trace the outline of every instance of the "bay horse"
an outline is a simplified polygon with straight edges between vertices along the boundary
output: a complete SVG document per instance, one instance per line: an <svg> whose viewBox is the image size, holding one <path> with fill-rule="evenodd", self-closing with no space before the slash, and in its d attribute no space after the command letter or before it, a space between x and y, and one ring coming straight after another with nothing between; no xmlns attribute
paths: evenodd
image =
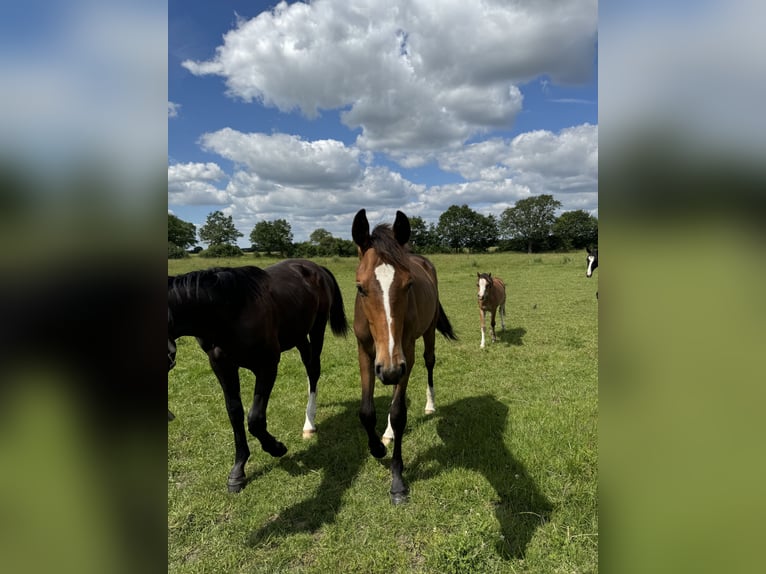
<svg viewBox="0 0 766 574"><path fill-rule="evenodd" d="M422 336L424 344L424 358L427 371L427 386L426 413L434 412L433 372L435 363L435 332L437 328L445 337L455 340L456 336L439 300L436 270L430 261L409 251L405 246L409 240L411 229L409 220L403 212L397 211L393 226L380 223L371 233L365 209L357 211L352 227L352 237L358 248L359 264L356 273L357 291L353 327L357 340L362 392L359 419L367 434L370 453L377 458L385 457L387 450L375 430L377 422L374 401L375 378L394 388L388 419L394 445L391 465L392 483L389 498L394 505L407 500L408 489L403 479L402 440L407 420L406 392L415 357L415 341Z"/></svg>
<svg viewBox="0 0 766 574"><path fill-rule="evenodd" d="M239 492L246 483L244 467L250 455L243 419L244 413L240 393L239 366L248 369L255 375L254 398L247 418L249 431L260 441L262 449L274 457L284 456L288 449L267 431L266 411L282 353L296 347L307 373L309 393L303 435L308 438L315 432L316 390L321 368L320 360L327 322L335 335L346 336L348 329L341 293L335 278L329 270L310 261L296 259L283 261L263 269L254 266L234 267L219 267L168 277L168 345L169 371L175 363L175 340L181 336L194 336L208 356L210 365L222 388L228 415L234 433L235 461L228 478L228 491Z"/></svg>
<svg viewBox="0 0 766 574"><path fill-rule="evenodd" d="M495 320L498 309L501 322L501 330L505 331L505 314L506 294L505 283L500 277L492 277L492 273L477 273L477 285L478 291L477 296L481 322L481 341L480 348L485 348L485 324L487 311L491 314L491 320L490 322L492 342L497 342L495 330L496 320Z"/></svg>

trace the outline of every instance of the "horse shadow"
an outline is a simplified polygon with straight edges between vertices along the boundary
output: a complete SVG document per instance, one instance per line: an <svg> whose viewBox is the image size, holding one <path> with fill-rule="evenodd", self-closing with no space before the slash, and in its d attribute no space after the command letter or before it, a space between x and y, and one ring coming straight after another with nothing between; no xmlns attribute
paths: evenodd
<svg viewBox="0 0 766 574"><path fill-rule="evenodd" d="M437 433L443 443L417 457L405 470L411 482L429 479L446 469L461 467L477 471L487 479L498 495L493 502L496 517L501 527L502 539L496 543L497 553L505 559L523 558L534 531L549 519L552 507L521 463L515 459L506 446L503 436L508 417L508 407L490 395L462 399L437 409ZM343 495L351 486L369 455L366 441L360 435L358 417L359 401L341 402L342 412L322 421L314 443L305 451L281 458L278 464L294 476L322 470L322 479L314 495L292 505L248 535L246 543L251 546L268 543L275 537L283 537L300 533L314 533L324 525L334 522L343 502ZM466 430L475 427L477 414L489 422L490 431L479 436ZM375 399L379 420L387 411L391 398L383 396ZM389 456L379 462L386 467L390 462ZM416 425L426 422L413 420Z"/></svg>
<svg viewBox="0 0 766 574"><path fill-rule="evenodd" d="M495 490L497 496L493 503L496 517L500 525L502 537L495 545L497 553L504 559L523 558L536 529L549 520L553 507L541 492L523 464L514 457L507 447L503 436L507 423L509 408L489 394L475 397L469 397L437 409L437 432L443 444L432 448L419 456L410 467L410 475L413 480L425 480L447 469L461 467L481 473ZM476 428L476 416L482 417L483 425L490 430L479 435L469 429Z"/></svg>
<svg viewBox="0 0 766 574"><path fill-rule="evenodd" d="M523 346L523 338L527 332L525 328L521 327L515 328L508 328L504 330L496 330L496 334L498 342L502 342L509 346L513 345L516 346Z"/></svg>
<svg viewBox="0 0 766 574"><path fill-rule="evenodd" d="M326 524L333 522L343 503L342 499L345 492L353 483L369 455L366 438L361 436L362 429L358 420L359 400L336 403L327 406L341 406L343 410L327 419L317 421L318 431L311 444L306 450L279 459L278 465L295 477L313 472L321 472L322 479L313 496L300 501L285 509L258 529L250 533L246 541L248 545L255 546L268 541L275 536L287 536L300 533L313 533ZM390 398L381 397L375 399L377 413L387 413Z"/></svg>

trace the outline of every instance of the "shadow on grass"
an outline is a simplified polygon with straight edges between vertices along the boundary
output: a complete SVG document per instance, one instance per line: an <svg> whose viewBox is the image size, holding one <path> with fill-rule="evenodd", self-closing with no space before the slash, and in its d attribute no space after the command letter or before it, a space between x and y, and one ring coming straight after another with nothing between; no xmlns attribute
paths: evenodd
<svg viewBox="0 0 766 574"><path fill-rule="evenodd" d="M504 343L509 346L511 345L520 346L524 344L522 340L527 331L522 327L513 328L504 330L496 330L496 334L498 341Z"/></svg>
<svg viewBox="0 0 766 574"><path fill-rule="evenodd" d="M504 434L508 421L509 408L491 395L464 398L451 404L437 409L437 432L443 443L422 454L410 467L410 479L414 481L429 478L446 469L460 467L476 471L484 476L498 494L494 504L496 517L500 525L503 539L496 544L496 551L505 559L525 557L527 546L536 530L549 519L553 506L540 492L534 480L527 472L523 464L514 457L505 444ZM418 466L429 467L436 462L440 468L419 471Z"/></svg>
<svg viewBox="0 0 766 574"><path fill-rule="evenodd" d="M359 400L341 402L342 412L319 422L318 431L311 445L305 451L281 458L278 464L293 475L302 475L311 472L321 472L322 479L313 496L298 502L282 511L279 515L248 535L247 544L254 546L268 541L275 536L286 536L299 533L313 533L325 524L332 523L340 509L344 492L352 485L365 461L370 457L366 437L358 418ZM375 399L379 424L387 414L390 398L380 397ZM390 465L390 456L382 459L386 465ZM381 498L388 496L387 492L380 492Z"/></svg>
<svg viewBox="0 0 766 574"><path fill-rule="evenodd" d="M419 456L405 471L405 479L412 482L433 477L444 470L461 467L476 471L483 475L496 491L495 512L503 537L496 545L497 553L505 559L525 557L526 548L536 529L549 519L552 506L542 494L522 463L515 459L504 443L504 434L508 421L508 407L490 395L463 399L436 409L437 432L443 443ZM295 476L321 470L321 483L313 495L290 506L248 536L247 544L253 546L268 543L275 537L282 537L300 533L313 533L326 524L334 522L342 504L343 495L356 478L369 455L366 438L358 419L359 401L342 402L343 411L321 422L315 441L306 451L281 458L278 464ZM379 428L385 419L391 397L382 396L375 399ZM388 469L390 462L390 453L379 462ZM388 492L382 491L369 496L378 496L387 502ZM410 423L417 425L420 418L414 416Z"/></svg>

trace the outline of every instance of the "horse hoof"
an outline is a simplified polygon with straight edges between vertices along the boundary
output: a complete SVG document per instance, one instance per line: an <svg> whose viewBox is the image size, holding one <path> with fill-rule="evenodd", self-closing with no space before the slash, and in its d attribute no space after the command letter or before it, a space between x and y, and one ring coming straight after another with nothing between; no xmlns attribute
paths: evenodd
<svg viewBox="0 0 766 574"><path fill-rule="evenodd" d="M280 457L284 456L287 452L287 447L282 443L276 440L273 445L268 448L264 447L263 450L265 451L273 457Z"/></svg>
<svg viewBox="0 0 766 574"><path fill-rule="evenodd" d="M237 493L242 491L245 485L245 479L243 478L241 479L229 479L228 484L228 492L233 493Z"/></svg>
<svg viewBox="0 0 766 574"><path fill-rule="evenodd" d="M309 439L313 438L316 434L316 430L303 430L302 435L303 439Z"/></svg>
<svg viewBox="0 0 766 574"><path fill-rule="evenodd" d="M387 452L386 446L382 442L375 446L370 446L370 452L372 456L379 459L384 457Z"/></svg>
<svg viewBox="0 0 766 574"><path fill-rule="evenodd" d="M391 437L384 436L381 438L381 442L386 446L387 446L392 442L393 438Z"/></svg>
<svg viewBox="0 0 766 574"><path fill-rule="evenodd" d="M408 501L408 492L395 493L391 492L390 495L390 500L391 504L395 506L404 503Z"/></svg>
<svg viewBox="0 0 766 574"><path fill-rule="evenodd" d="M433 409L425 409L425 411L424 411L426 415L430 415L435 413L435 410Z"/></svg>

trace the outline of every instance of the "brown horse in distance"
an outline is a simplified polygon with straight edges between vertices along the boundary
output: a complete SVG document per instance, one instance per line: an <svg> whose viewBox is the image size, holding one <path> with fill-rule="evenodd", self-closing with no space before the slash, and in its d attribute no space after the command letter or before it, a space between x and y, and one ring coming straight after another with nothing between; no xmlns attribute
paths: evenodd
<svg viewBox="0 0 766 574"><path fill-rule="evenodd" d="M505 324L504 320L505 316L506 291L504 281L498 277L492 277L492 273L477 273L477 285L478 291L477 295L481 322L481 341L480 348L485 348L485 324L487 311L491 313L491 321L490 325L492 342L496 342L496 338L495 327L496 323L495 319L498 308L501 322L501 329L505 331Z"/></svg>

